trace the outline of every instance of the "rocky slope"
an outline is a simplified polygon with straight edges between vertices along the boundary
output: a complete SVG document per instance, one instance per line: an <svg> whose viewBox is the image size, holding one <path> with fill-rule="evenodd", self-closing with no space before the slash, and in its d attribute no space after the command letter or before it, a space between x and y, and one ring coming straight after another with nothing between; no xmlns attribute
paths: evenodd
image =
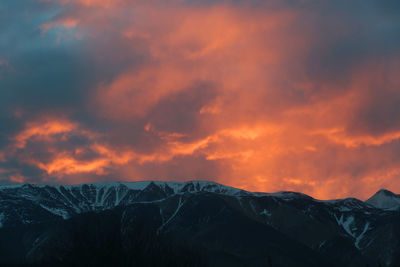
<svg viewBox="0 0 400 267"><path fill-rule="evenodd" d="M204 251L205 266L341 266L398 266L400 262L400 216L398 196L388 191L380 191L366 202L355 199L324 201L316 200L303 194L292 192L283 192L271 194L261 193L252 193L211 182L199 181L192 181L187 183L164 182L100 183L66 186L51 186L25 185L0 187L0 258L7 262L36 263L47 259L48 255L58 255L56 259L64 259L62 251L70 251L76 241L70 241L71 233L65 230L78 231L81 227L76 226L76 221L85 221L86 216L94 216L105 223L116 220L118 232L121 236L117 246L130 247L130 236L139 222L158 237L167 235L175 241L195 247L194 251ZM88 239L101 237L101 232L107 232L110 226L105 226ZM9 236L15 236L13 245L8 243ZM87 240L80 240L84 245ZM56 227L62 223L63 227Z"/></svg>

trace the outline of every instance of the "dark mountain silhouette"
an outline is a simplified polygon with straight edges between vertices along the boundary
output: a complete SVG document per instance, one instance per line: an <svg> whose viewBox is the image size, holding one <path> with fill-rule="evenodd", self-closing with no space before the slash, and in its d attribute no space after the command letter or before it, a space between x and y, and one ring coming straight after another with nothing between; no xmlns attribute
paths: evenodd
<svg viewBox="0 0 400 267"><path fill-rule="evenodd" d="M365 202L353 198L339 200L321 201L296 192L264 193L252 193L211 182L194 181L185 183L165 182L111 183L101 183L66 186L21 185L0 187L0 263L45 266L400 266L400 204L396 206L398 195L382 190Z"/></svg>

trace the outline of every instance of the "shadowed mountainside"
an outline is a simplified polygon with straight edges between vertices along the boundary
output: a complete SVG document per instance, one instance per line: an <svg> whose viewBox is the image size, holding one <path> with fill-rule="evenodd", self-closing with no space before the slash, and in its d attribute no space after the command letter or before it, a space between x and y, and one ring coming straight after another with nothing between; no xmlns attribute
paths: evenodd
<svg viewBox="0 0 400 267"><path fill-rule="evenodd" d="M300 193L284 192L269 194L248 192L211 182L194 181L185 183L163 182L113 183L89 184L66 186L48 186L26 185L0 187L0 264L75 265L83 266L109 264L116 266L368 266L398 266L400 262L400 213L396 204L399 196L383 189L365 202L355 199L320 201Z"/></svg>

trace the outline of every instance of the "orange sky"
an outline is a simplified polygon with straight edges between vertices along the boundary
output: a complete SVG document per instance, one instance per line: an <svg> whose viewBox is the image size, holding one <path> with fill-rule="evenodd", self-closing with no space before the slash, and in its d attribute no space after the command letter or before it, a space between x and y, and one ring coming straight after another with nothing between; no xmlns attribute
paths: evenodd
<svg viewBox="0 0 400 267"><path fill-rule="evenodd" d="M169 1L47 0L38 2L41 8L56 5L58 12L39 21L36 28L39 47L72 53L76 58L71 64L72 74L61 72L61 76L83 81L71 86L76 94L66 105L56 96L42 95L45 101L57 104L39 106L23 94L15 98L25 99L9 108L10 116L20 126L6 135L4 145L0 147L0 179L16 182L59 183L75 183L118 180L131 181L151 179L181 181L195 179L211 180L252 191L274 192L284 190L299 191L320 199L341 198L351 196L365 199L382 187L400 193L400 50L394 46L400 42L390 37L390 30L400 28L399 18L383 12L377 7L364 6L355 16L352 7L340 2L319 4L315 1L300 1L296 4L277 1ZM382 29L388 30L388 39L379 40ZM35 179L25 168L35 169ZM10 78L11 87L19 88ZM50 80L53 72L45 70ZM50 90L73 90L62 87ZM0 83L4 78L0 67ZM57 64L68 66L61 59Z"/></svg>

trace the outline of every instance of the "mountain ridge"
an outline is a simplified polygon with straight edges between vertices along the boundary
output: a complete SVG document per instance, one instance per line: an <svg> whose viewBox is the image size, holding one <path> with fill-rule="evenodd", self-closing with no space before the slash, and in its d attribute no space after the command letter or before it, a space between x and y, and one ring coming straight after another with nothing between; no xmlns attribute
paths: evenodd
<svg viewBox="0 0 400 267"><path fill-rule="evenodd" d="M288 242L299 244L298 250L304 249L318 258L322 255L339 259L337 267L352 261L354 266L358 266L376 262L397 263L397 254L400 258L400 211L395 209L378 208L371 204L354 198L331 200L317 200L304 194L295 192L285 192L269 193L251 192L206 181L170 182L146 181L129 183L118 182L106 183L94 183L62 186L38 185L0 186L0 241L2 231L6 233L15 228L30 236L35 235L29 229L42 225L56 225L64 222L68 224L72 220L85 220L85 214L105 214L107 220L114 220L106 214L112 213L123 221L127 220L133 223L140 219L147 225L154 225L156 235L168 234L196 245L206 243L211 246L219 234L225 233L218 241L231 246L230 239L240 247L240 241L238 231L248 231L249 236L258 235L250 227L274 236L273 246L296 251ZM245 246L243 250L260 260L262 255L254 254ZM240 258L242 254L237 254L236 247L231 247L233 255ZM377 191L378 197L382 194L392 196L397 194ZM222 257L220 247L215 247L213 251ZM285 263L285 256L281 255L277 260ZM262 242L254 236L255 242L262 247ZM251 229L244 229L238 226L243 224ZM41 250L51 249L51 247L40 247ZM31 246L37 247L34 239ZM300 260L301 256L296 254L296 259ZM44 233L40 231L39 240ZM122 232L129 231L121 227ZM59 235L70 235L63 232ZM28 246L27 251L34 249ZM124 227L132 227L129 223Z"/></svg>
<svg viewBox="0 0 400 267"><path fill-rule="evenodd" d="M374 197L385 195L394 198L399 199L398 205L400 209L400 194L396 194L388 190L383 188L379 190L373 195L371 197L364 201L354 197L351 197L335 199L320 200L301 192L291 191L280 191L271 193L263 192L254 192L221 184L213 181L201 180L191 180L182 182L172 181L145 180L143 181L139 181L127 182L121 181L84 183L64 185L50 184L30 184L30 183L6 185L0 185L0 190L5 189L19 188L25 186L31 186L41 188L49 187L58 188L74 188L87 185L91 185L104 188L123 185L130 189L137 190L142 190L151 184L170 187L174 192L176 194L182 193L186 191L184 187L194 185L196 186L196 188L192 186L191 192L208 191L218 193L218 191L212 191L212 189L219 189L221 193L234 195L237 194L246 194L254 196L273 196L285 198L286 197L290 197L309 198L314 200L328 203L330 202L350 200L352 199L369 204L377 208L384 209L386 208L379 205L372 201Z"/></svg>

